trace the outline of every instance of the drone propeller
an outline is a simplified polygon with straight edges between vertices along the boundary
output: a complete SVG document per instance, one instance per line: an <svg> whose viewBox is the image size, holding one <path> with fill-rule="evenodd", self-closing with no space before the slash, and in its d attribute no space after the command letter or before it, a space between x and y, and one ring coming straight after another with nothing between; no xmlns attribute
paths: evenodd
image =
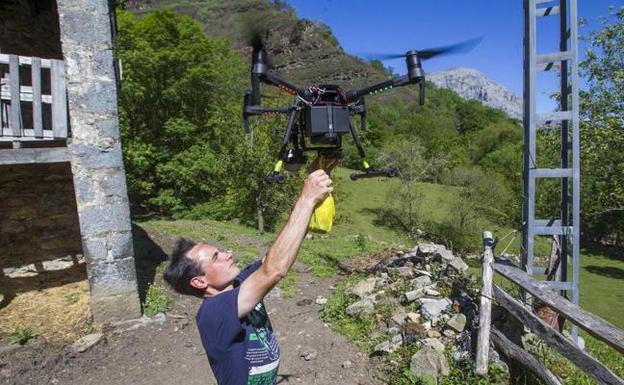
<svg viewBox="0 0 624 385"><path fill-rule="evenodd" d="M252 47L252 64L251 87L251 93L248 101L255 106L261 104L261 94L259 73L266 73L269 67L269 64L266 49L266 41L269 31L268 23L269 19L268 15L260 15L262 16L246 17L242 19L244 37L248 45Z"/></svg>
<svg viewBox="0 0 624 385"><path fill-rule="evenodd" d="M469 52L482 40L482 37L478 37L458 43L450 45L420 50L415 51L421 60L429 59L440 55L444 55ZM365 56L369 59L374 59L382 61L401 58L405 57L414 51L408 51L408 53L396 54L366 54Z"/></svg>

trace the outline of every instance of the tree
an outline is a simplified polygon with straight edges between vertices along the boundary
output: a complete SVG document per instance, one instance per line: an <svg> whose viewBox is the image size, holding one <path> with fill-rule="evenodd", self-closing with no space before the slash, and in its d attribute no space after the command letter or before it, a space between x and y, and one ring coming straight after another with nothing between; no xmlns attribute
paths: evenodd
<svg viewBox="0 0 624 385"><path fill-rule="evenodd" d="M587 51L585 60L580 65L587 84L587 89L581 92L581 160L582 164L581 185L582 229L584 236L596 241L614 243L621 246L624 242L624 166L624 6L617 9L611 7L611 17L603 19L601 29L589 35L588 39L591 43L591 48Z"/></svg>
<svg viewBox="0 0 624 385"><path fill-rule="evenodd" d="M418 183L430 178L439 169L444 167L446 160L442 155L435 157L428 158L423 147L416 138L403 138L386 146L379 156L379 164L389 167L395 167L398 172L398 176L401 182L398 186L390 191L388 202L395 221L412 237L416 237L418 223L417 210L418 198L422 196Z"/></svg>
<svg viewBox="0 0 624 385"><path fill-rule="evenodd" d="M292 199L294 180L278 187L267 185L263 176L273 168L271 159L275 159L278 145L269 135L269 127L274 121L259 122L254 144L241 128L241 100L249 70L238 53L231 49L227 41L207 37L198 22L169 10L151 12L139 20L128 12L121 11L118 16L119 28L117 46L123 69L123 81L120 93L120 121L130 197L134 213L154 212L164 216L225 219L237 218L246 223L262 220L271 228Z"/></svg>

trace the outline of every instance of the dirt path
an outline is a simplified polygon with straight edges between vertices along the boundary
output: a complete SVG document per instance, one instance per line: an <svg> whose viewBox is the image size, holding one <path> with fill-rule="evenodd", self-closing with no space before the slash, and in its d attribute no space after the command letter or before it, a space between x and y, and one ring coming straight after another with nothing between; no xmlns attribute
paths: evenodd
<svg viewBox="0 0 624 385"><path fill-rule="evenodd" d="M41 344L0 353L0 384L103 384L112 385L131 384L142 385L175 384L183 381L186 385L215 384L196 329L194 318L199 303L198 299L176 296L171 310L164 322L154 322L130 331L112 330L104 333L104 337L99 343L83 353L74 354L63 348ZM265 302L281 345L282 357L279 373L279 384L351 384L374 385L381 383L371 379L368 358L358 352L346 339L334 332L320 320L318 312L321 307L313 301L318 295L329 296L332 281L318 279L299 266L294 266L299 272L297 294L292 298L283 298L278 291L271 292ZM316 350L316 358L306 361L300 354ZM343 368L343 362L350 360L352 367Z"/></svg>

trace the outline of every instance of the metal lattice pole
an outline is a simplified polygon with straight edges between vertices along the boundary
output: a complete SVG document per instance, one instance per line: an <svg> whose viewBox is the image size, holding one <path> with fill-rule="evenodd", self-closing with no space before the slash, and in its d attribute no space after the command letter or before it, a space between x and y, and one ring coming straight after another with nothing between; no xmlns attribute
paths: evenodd
<svg viewBox="0 0 624 385"><path fill-rule="evenodd" d="M532 276L544 273L544 268L535 266L534 255L535 237L542 235L559 236L561 240L561 268L560 281L545 282L553 289L561 291L563 296L570 292L572 303L579 304L580 215L580 155L579 122L578 61L578 31L577 0L560 0L558 5L539 6L545 3L553 3L553 0L524 0L524 121L523 203L522 214L522 267ZM536 164L537 138L537 130L545 128L548 124L560 122L561 152L560 168L541 168ZM560 70L560 110L547 113L536 113L536 85L538 72ZM561 187L561 201L559 218L536 219L536 181L542 178L559 179ZM537 18L559 15L559 52L544 53L537 53ZM572 275L570 280L568 276L568 256L572 257ZM579 330L574 326L572 332L575 341ZM573 160L570 166L570 154Z"/></svg>

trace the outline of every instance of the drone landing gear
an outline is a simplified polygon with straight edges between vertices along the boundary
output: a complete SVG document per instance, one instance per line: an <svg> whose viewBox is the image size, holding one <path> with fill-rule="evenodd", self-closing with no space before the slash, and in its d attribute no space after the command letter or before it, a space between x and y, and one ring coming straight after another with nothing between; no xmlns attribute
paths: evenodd
<svg viewBox="0 0 624 385"><path fill-rule="evenodd" d="M390 167L382 169L376 169L368 168L361 172L357 173L352 173L350 176L351 180L355 181L355 180L363 178L382 177L396 177L398 173L397 169L393 167Z"/></svg>

